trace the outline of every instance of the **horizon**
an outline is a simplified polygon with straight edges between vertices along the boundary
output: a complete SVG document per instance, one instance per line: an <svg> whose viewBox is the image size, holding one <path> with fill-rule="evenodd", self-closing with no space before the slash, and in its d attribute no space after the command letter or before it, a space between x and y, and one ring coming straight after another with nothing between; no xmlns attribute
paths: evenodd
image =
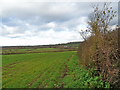
<svg viewBox="0 0 120 90"><path fill-rule="evenodd" d="M72 42L68 42L62 43L50 44L37 45L20 45L8 46L0 46L1 47L13 47L16 46L14 47L19 46L41 46L52 45L56 45L67 44L72 43L76 43L80 42L80 43L85 41L74 41Z"/></svg>
<svg viewBox="0 0 120 90"><path fill-rule="evenodd" d="M88 25L87 24L89 14L92 12L91 2L36 2L29 2L29 1L25 3L23 2L18 2L14 1L10 3L4 2L0 4L1 9L3 13L0 13L0 15L2 18L0 26L0 35L1 41L0 46L13 46L40 45L44 45L55 44L71 42L79 41L83 41L82 35L81 37L79 33L82 29L84 31L86 30ZM113 9L117 10L117 2L114 2L110 4L113 8ZM117 24L117 18L116 18L112 21L111 26L113 26ZM98 2L94 2L95 5ZM104 2L102 2L98 4L102 4ZM90 34L91 33L86 34L89 36Z"/></svg>

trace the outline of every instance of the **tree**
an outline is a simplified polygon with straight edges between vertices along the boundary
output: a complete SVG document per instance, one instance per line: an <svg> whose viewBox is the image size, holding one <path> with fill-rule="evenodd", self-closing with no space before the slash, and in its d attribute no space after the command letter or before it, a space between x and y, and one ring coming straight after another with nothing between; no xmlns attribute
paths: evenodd
<svg viewBox="0 0 120 90"><path fill-rule="evenodd" d="M81 56L83 60L82 62L84 62L85 66L92 67L96 68L96 71L99 73L96 75L101 75L103 76L103 80L107 81L114 85L120 81L120 79L115 79L119 77L119 69L120 71L118 64L120 60L119 56L118 47L117 32L115 31L111 31L109 28L110 23L116 16L116 11L114 11L110 5L112 3L105 3L104 2L103 7L98 5L92 5L93 11L90 15L89 18L88 24L89 26L86 32L90 32L91 34L92 35L88 38L87 39L84 33L82 34L81 32L83 38L85 38L85 41L82 47L82 50L79 50L81 54Z"/></svg>

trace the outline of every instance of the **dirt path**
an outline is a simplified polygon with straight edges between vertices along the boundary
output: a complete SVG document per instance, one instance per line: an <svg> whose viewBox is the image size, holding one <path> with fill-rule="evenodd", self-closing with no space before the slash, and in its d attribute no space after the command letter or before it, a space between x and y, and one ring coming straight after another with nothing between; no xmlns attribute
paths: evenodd
<svg viewBox="0 0 120 90"><path fill-rule="evenodd" d="M66 76L68 75L69 69L67 62L65 62L64 65L65 65L65 69L61 77L62 79ZM74 55L71 56L71 57L66 60L69 62L71 60ZM64 88L64 82L62 82L62 86L59 88Z"/></svg>

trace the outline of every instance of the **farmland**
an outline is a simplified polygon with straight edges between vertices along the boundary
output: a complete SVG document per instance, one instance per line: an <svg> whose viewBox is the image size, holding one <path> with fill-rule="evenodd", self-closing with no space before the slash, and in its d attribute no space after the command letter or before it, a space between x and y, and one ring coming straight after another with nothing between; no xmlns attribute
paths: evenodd
<svg viewBox="0 0 120 90"><path fill-rule="evenodd" d="M67 43L58 44L50 45L45 45L31 46L6 46L2 47L2 52L0 48L0 54L4 55L15 54L24 54L33 53L37 53L52 52L57 52L72 51L76 51L78 47L81 42L71 42Z"/></svg>
<svg viewBox="0 0 120 90"><path fill-rule="evenodd" d="M75 51L75 49L71 49L61 48L34 48L36 49L32 48L26 48L22 49L3 49L2 52L3 55L14 54L20 54L33 53L37 53L50 52L57 52L70 51Z"/></svg>
<svg viewBox="0 0 120 90"><path fill-rule="evenodd" d="M33 53L23 54L19 54L3 55L2 58L2 71L3 69L2 77L3 81L2 86L4 88L86 88L103 87L109 87L109 84L107 83L104 84L100 77L97 76L93 77L91 72L87 70L79 65L79 60L77 56L76 51L67 51L65 52L57 52L39 53Z"/></svg>

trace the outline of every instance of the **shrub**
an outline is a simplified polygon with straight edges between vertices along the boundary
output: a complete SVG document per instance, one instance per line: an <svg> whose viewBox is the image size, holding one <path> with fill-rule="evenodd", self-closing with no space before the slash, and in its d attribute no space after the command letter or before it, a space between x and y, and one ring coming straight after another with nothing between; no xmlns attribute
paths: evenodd
<svg viewBox="0 0 120 90"><path fill-rule="evenodd" d="M82 61L79 62L84 66L91 68L94 68L97 72L96 76L97 74L98 76L102 75L103 79L104 80L109 82L115 87L120 87L119 82L120 84L120 74L119 76L120 70L120 54L118 46L118 29L112 30L110 30L109 25L111 21L116 15L116 11L112 10L112 7L109 7L109 3L104 3L103 8L104 9L100 9L99 6L93 6L94 10L94 11L89 18L89 23L88 21L89 26L88 30L85 30L91 33L91 35L88 39L87 37L84 42L80 45L78 52L81 59L82 57Z"/></svg>

